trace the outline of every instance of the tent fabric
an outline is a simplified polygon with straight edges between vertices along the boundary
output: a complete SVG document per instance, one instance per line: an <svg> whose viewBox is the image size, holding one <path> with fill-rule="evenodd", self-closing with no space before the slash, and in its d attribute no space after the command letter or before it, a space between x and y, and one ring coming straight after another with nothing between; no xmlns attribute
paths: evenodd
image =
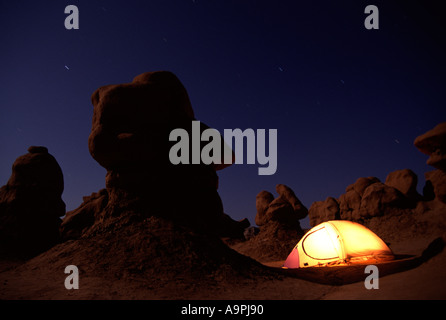
<svg viewBox="0 0 446 320"><path fill-rule="evenodd" d="M309 230L302 238L293 249L286 260L283 266L285 268L298 268L314 266L319 266L336 265L354 263L361 263L372 260L376 262L394 259L393 254L389 247L374 233L369 229L362 225L354 222L343 220L335 220L322 223Z"/></svg>

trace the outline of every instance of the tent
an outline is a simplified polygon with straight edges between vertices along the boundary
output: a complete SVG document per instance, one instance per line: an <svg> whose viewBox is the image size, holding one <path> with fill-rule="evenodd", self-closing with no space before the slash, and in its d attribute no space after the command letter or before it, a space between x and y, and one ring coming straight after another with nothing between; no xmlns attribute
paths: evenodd
<svg viewBox="0 0 446 320"><path fill-rule="evenodd" d="M300 268L314 266L323 266L338 265L356 263L370 263L391 260L395 257L389 247L374 233L363 225L354 222L341 220L334 220L321 223L308 231L301 239L290 253L283 266L285 268Z"/></svg>

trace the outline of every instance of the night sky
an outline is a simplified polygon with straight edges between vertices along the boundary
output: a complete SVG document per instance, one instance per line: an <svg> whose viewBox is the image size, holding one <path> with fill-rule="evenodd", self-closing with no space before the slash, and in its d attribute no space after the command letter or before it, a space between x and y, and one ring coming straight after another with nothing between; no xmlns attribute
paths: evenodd
<svg viewBox="0 0 446 320"><path fill-rule="evenodd" d="M82 204L82 197L105 187L105 170L89 155L87 139L91 129L93 108L90 98L95 89L103 85L131 82L134 76L148 71L169 70L177 75L188 91L197 119L216 129L278 129L278 169L273 176L258 176L258 165L234 165L218 173L220 178L219 190L226 213L237 220L246 217L254 224L256 194L265 189L274 194L277 183L289 185L306 206L330 196L338 197L359 177L375 176L384 181L389 172L410 167L419 177L418 191L424 186L424 173L433 169L425 164L427 158L413 146L414 138L446 120L445 23L440 8L422 1L225 1L221 0L147 1L72 1L1 1L0 12L0 185L5 185L11 173L12 162L32 145L45 145L59 163L64 173L65 187L63 197L69 212ZM379 30L367 30L364 26L365 8L370 3L379 8ZM79 30L66 30L64 8L71 4L79 7Z"/></svg>

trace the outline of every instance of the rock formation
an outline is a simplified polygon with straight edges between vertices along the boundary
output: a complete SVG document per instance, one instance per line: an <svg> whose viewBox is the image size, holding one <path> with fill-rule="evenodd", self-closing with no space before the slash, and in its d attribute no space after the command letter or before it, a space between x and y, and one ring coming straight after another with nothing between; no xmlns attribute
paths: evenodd
<svg viewBox="0 0 446 320"><path fill-rule="evenodd" d="M251 229L247 235L247 241L234 246L237 250L256 259L263 261L268 261L285 259L293 247L304 233L300 225L299 220L305 218L308 213L307 209L296 196L292 189L287 186L282 184L278 184L275 189L279 196L276 199L269 191L261 191L256 197L256 205L257 213L255 221L259 227L258 234Z"/></svg>
<svg viewBox="0 0 446 320"><path fill-rule="evenodd" d="M60 233L63 240L78 239L82 234L86 230L93 225L95 221L103 211L107 205L108 201L108 194L106 189L101 189L99 192L83 197L83 203L75 210L68 212L61 225L60 229Z"/></svg>
<svg viewBox="0 0 446 320"><path fill-rule="evenodd" d="M414 145L422 152L430 156L426 163L436 168L441 170L446 171L446 122L444 122L439 124L435 127L422 135L417 137L414 142Z"/></svg>
<svg viewBox="0 0 446 320"><path fill-rule="evenodd" d="M30 146L28 153L17 158L12 167L12 173L6 185L0 188L0 250L7 255L26 257L35 255L48 249L59 241L59 226L61 222L61 218L65 213L65 204L61 198L64 187L62 170L54 157L48 151L46 147Z"/></svg>
<svg viewBox="0 0 446 320"><path fill-rule="evenodd" d="M92 102L94 106L92 129L89 139L89 150L94 159L107 170L105 189L84 198L80 206L66 215L60 229L65 242L55 249L81 264L91 274L129 281L135 277L149 290L156 290L170 285L174 291L177 279L185 283L207 283L222 280L239 279L255 272L264 272L264 268L253 260L239 254L224 244L220 237L243 238L243 232L249 225L249 221L236 222L224 213L222 203L217 191L218 181L216 171L225 167L201 164L173 165L169 159L169 150L173 143L169 141L169 134L175 127L191 131L191 123L195 118L186 90L176 76L169 72L149 72L136 77L132 83L101 87L92 94ZM203 129L208 127L202 123Z"/></svg>
<svg viewBox="0 0 446 320"><path fill-rule="evenodd" d="M405 169L392 172L387 176L385 184L381 182L377 177L366 177L358 178L356 182L350 185L346 188L346 192L337 199L329 197L324 201L318 201L312 204L309 211L310 221L311 227L325 221L341 219L364 223L365 220L391 213L397 213L408 208L414 208L417 202L422 197L416 192L417 177L413 170Z"/></svg>
<svg viewBox="0 0 446 320"><path fill-rule="evenodd" d="M408 169L403 170L399 170L389 173L385 180L385 184L398 190L407 197L416 199L420 197L416 189L418 181L418 177L412 170Z"/></svg>
<svg viewBox="0 0 446 320"><path fill-rule="evenodd" d="M419 149L430 156L427 163L437 168L437 170L425 173L426 183L423 189L423 196L416 191L418 179L415 173L409 169L399 170L389 173L384 184L374 177L360 178L353 184L348 186L345 193L337 199L330 197L323 201L314 202L309 210L310 225L314 226L324 221L340 219L356 221L365 225L375 231L379 231L380 235L386 235L390 238L399 228L405 229L409 235L412 228L425 228L427 216L439 221L438 228L444 226L444 221L438 213L446 211L446 173L445 169L446 137L446 122L438 125L433 129L415 139L414 144Z"/></svg>
<svg viewBox="0 0 446 320"><path fill-rule="evenodd" d="M299 220L304 218L307 216L308 212L307 208L303 205L290 188L282 184L278 184L276 187L276 192L280 195L274 199L273 195L267 191L261 191L256 197L256 205L257 213L255 221L258 226L262 226L271 221L276 221L281 224L294 227L299 224Z"/></svg>
<svg viewBox="0 0 446 320"><path fill-rule="evenodd" d="M427 182L427 184L425 185L431 186L434 197L434 199L436 199L442 202L442 203L446 203L446 171L442 170L436 170L425 173L425 178Z"/></svg>
<svg viewBox="0 0 446 320"><path fill-rule="evenodd" d="M225 165L185 164L172 165L169 158L169 151L174 143L168 140L172 129L181 128L191 133L194 113L185 88L175 75L169 72L160 71L144 73L134 78L132 83L104 86L96 90L91 97L94 108L92 128L88 143L91 156L107 170L106 179L106 189L99 194L84 199L84 203L79 208L68 214L62 226L62 234L67 238L79 236L95 224L101 228L112 221L107 218L118 218L126 213L135 215L135 219L143 219L150 216L159 216L203 232L232 237L243 237L243 230L250 225L246 219L240 222L234 221L224 213L222 203L217 191L218 181L216 170L223 169ZM206 125L201 122L201 130L208 129Z"/></svg>
<svg viewBox="0 0 446 320"><path fill-rule="evenodd" d="M326 221L335 220L340 220L340 210L338 200L332 197L327 197L326 201L318 201L313 203L309 210L309 218L311 226L315 226L322 222Z"/></svg>
<svg viewBox="0 0 446 320"><path fill-rule="evenodd" d="M435 198L444 203L446 203L446 122L444 122L439 124L431 130L420 136L415 139L414 144L420 151L430 156L426 163L438 169L436 170L425 173L425 177L433 193Z"/></svg>

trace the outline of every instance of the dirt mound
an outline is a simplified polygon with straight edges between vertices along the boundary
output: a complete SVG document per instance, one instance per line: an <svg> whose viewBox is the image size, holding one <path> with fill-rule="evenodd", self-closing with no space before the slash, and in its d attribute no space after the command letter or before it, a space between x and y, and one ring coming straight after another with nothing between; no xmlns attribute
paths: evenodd
<svg viewBox="0 0 446 320"><path fill-rule="evenodd" d="M116 298L113 293L126 299L139 298L183 298L204 293L199 290L217 291L219 287L239 285L243 283L254 283L257 278L276 279L281 277L255 261L232 250L219 239L174 224L164 218L152 217L135 221L135 216L127 215L130 219L119 218L102 230L95 230L77 240L70 240L58 245L23 264L2 273L0 277L4 285L0 297L4 299L19 298L39 298L39 292L44 292L54 298L65 297L69 294L77 294L64 289L64 270L67 265L75 265L79 268L80 294L88 294L88 298ZM27 286L32 288L26 293Z"/></svg>
<svg viewBox="0 0 446 320"><path fill-rule="evenodd" d="M289 254L300 238L303 236L304 232L301 228L297 229L286 228L280 223L272 221L266 225L262 226L261 231L255 236L246 241L241 241L230 244L231 248L258 261L263 262L261 263L279 260L284 260Z"/></svg>

